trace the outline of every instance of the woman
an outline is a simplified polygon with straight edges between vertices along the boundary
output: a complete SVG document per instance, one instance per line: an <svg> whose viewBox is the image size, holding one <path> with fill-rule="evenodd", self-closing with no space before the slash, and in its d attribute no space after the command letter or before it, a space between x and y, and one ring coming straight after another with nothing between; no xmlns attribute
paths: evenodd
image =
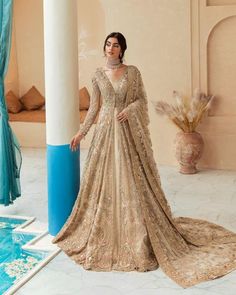
<svg viewBox="0 0 236 295"><path fill-rule="evenodd" d="M236 268L236 234L209 222L188 218L174 218L161 187L159 176L154 159L148 127L149 120L147 109L147 100L140 72L135 66L127 66L123 64L123 59L126 48L126 41L122 33L112 33L105 38L104 51L108 61L105 66L97 69L92 79L93 85L93 93L89 110L83 125L71 142L71 149L76 150L81 139L86 135L94 121L101 105L100 112L85 165L79 194L71 214L66 223L54 240L70 257L85 268L98 271L109 271L113 270L126 271L136 270L141 272L156 269L159 265L166 274L183 287L187 287L203 281L221 276Z"/></svg>

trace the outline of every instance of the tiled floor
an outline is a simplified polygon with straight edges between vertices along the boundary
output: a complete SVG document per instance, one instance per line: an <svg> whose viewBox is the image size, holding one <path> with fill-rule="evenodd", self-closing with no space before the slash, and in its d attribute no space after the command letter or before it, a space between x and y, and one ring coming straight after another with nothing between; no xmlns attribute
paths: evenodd
<svg viewBox="0 0 236 295"><path fill-rule="evenodd" d="M215 295L219 294L232 295L236 295L236 271L216 280L199 284L199 285L186 289L180 287L172 281L159 269L155 271L144 273L132 272L128 273L120 272L96 272L86 271L81 267L72 262L65 254L61 253L37 274L15 294L22 295L132 295L205 295ZM161 167L159 168L163 186L175 216L188 216L207 219L208 220L222 225L236 232L236 172L214 170L202 171L195 175L182 175L178 173L176 168L170 167ZM41 149L23 149L22 186L22 197L16 201L14 205L9 207L0 207L0 214L9 214L31 216L35 216L39 222L47 224L47 203L46 170L45 150ZM81 153L82 163L82 167L87 153L86 149Z"/></svg>

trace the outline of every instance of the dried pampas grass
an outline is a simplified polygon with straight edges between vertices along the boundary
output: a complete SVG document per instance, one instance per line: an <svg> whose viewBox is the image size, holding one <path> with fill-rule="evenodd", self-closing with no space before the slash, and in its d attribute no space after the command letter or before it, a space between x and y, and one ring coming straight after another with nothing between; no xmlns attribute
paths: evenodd
<svg viewBox="0 0 236 295"><path fill-rule="evenodd" d="M187 99L180 95L178 91L173 91L173 96L175 99L175 103L172 105L166 102L162 101L155 102L154 105L155 109L158 114L167 116L174 124L184 132L190 133L195 131L201 120L203 116L210 108L213 100L213 96L207 95L201 92L197 89L194 93L193 97Z"/></svg>

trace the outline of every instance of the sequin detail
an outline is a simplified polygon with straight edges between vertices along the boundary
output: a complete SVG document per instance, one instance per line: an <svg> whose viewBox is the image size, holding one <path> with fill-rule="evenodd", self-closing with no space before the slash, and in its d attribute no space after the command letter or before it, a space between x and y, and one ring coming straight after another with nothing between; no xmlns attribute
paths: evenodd
<svg viewBox="0 0 236 295"><path fill-rule="evenodd" d="M92 80L93 86L93 93L89 110L81 131L87 133L94 121L100 105L101 107L84 168L79 195L75 203L72 213L62 229L55 238L53 242L58 244L70 257L86 269L101 271L109 271L113 270L126 271L136 270L141 272L156 269L159 265L166 274L181 286L188 287L203 281L216 278L236 269L236 234L229 231L222 227L206 221L184 217L176 218L172 216L171 210L161 186L161 182L153 154L152 145L148 127L149 121L146 95L140 72L135 66L128 66L127 73L116 86L112 85L102 68L97 69ZM128 112L128 121L121 123L116 122L116 114L124 109Z"/></svg>

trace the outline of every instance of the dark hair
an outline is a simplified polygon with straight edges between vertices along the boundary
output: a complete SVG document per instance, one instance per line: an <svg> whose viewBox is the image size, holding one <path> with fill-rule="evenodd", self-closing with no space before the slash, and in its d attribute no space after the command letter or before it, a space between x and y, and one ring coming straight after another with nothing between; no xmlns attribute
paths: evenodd
<svg viewBox="0 0 236 295"><path fill-rule="evenodd" d="M125 51L127 48L126 40L124 36L119 32L113 32L111 33L106 37L103 48L104 53L105 53L105 49L107 41L110 38L115 38L117 39L119 44L121 48L121 56L119 57L121 62L123 62L123 59Z"/></svg>

